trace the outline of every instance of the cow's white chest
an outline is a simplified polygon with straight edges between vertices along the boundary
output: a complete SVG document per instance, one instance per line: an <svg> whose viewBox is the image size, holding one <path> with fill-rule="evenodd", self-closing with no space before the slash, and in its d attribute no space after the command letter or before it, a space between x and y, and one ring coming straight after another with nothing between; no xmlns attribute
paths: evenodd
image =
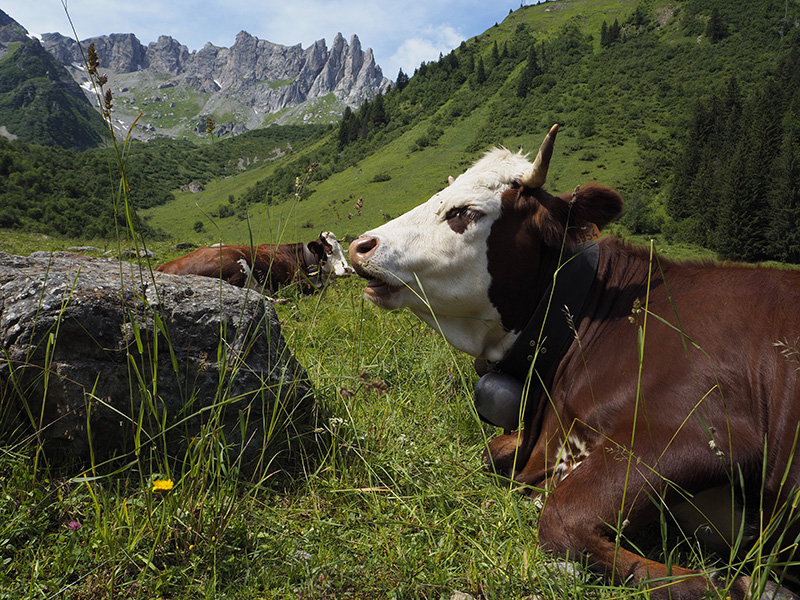
<svg viewBox="0 0 800 600"><path fill-rule="evenodd" d="M575 434L570 434L558 445L555 457L555 465L553 473L553 477L556 483L563 480L576 469L578 468L584 459L588 457L592 450L590 445Z"/></svg>
<svg viewBox="0 0 800 600"><path fill-rule="evenodd" d="M241 273L247 278L249 278L251 271L250 267L247 261L243 258L237 260L237 265L238 263Z"/></svg>

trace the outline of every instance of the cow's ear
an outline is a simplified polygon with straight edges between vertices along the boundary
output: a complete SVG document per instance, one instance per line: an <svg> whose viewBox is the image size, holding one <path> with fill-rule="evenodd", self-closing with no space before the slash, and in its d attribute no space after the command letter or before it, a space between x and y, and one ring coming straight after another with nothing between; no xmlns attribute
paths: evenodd
<svg viewBox="0 0 800 600"><path fill-rule="evenodd" d="M320 244L323 250L323 254L329 254L332 252L333 248L331 244L326 237L326 233L331 233L329 232L321 232L316 242Z"/></svg>
<svg viewBox="0 0 800 600"><path fill-rule="evenodd" d="M536 212L535 221L545 244L555 247L560 246L563 241L566 227L567 241L572 245L579 243L579 239L584 235L587 227L596 226L600 231L614 220L622 211L623 202L619 193L609 187L594 183L590 183L570 193L552 196L539 189L533 195L545 210Z"/></svg>
<svg viewBox="0 0 800 600"><path fill-rule="evenodd" d="M601 230L617 218L623 210L623 201L621 196L616 190L597 183L590 183L577 189L572 193L568 195L568 201L573 203L570 218L571 224L582 226L594 224Z"/></svg>
<svg viewBox="0 0 800 600"><path fill-rule="evenodd" d="M323 243L318 240L313 240L306 245L309 251L319 260L324 260L326 257L326 252Z"/></svg>

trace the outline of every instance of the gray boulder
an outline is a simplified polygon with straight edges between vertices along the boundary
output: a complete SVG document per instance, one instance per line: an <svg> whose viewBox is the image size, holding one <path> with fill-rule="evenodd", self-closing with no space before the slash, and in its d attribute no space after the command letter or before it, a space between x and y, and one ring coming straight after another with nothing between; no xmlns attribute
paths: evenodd
<svg viewBox="0 0 800 600"><path fill-rule="evenodd" d="M0 253L0 435L7 443L24 435L36 435L48 459L57 462L99 463L115 456L128 460L154 453L180 461L200 450L199 444L216 443L231 463L248 468L285 468L295 463L304 449L302 442L313 431L314 403L306 372L286 347L274 309L258 294L206 278L155 273L134 263L88 258L69 253L36 253L29 258Z"/></svg>

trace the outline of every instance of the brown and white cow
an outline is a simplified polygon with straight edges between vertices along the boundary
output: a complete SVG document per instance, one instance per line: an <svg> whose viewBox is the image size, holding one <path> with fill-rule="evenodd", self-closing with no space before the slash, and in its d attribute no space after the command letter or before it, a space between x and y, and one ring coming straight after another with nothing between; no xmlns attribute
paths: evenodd
<svg viewBox="0 0 800 600"><path fill-rule="evenodd" d="M319 238L306 243L262 244L254 247L248 246L224 245L201 247L182 257L158 266L156 270L161 272L184 275L195 275L219 278L237 287L249 287L259 292L263 290L273 294L281 285L298 284L304 293L313 293L337 278L348 276L354 272L347 261L344 251L333 232L322 232Z"/></svg>
<svg viewBox="0 0 800 600"><path fill-rule="evenodd" d="M565 559L581 559L615 583L642 586L655 598L750 597L797 597L764 577L750 577L735 571L701 572L646 559L618 541L667 515L688 535L700 534L730 563L758 543L762 563L789 564L800 559L795 553L800 531L800 456L794 456L800 437L800 271L666 260L611 236L591 239L623 210L617 191L594 183L555 197L542 188L558 127L552 127L533 165L521 154L496 148L424 204L354 240L348 252L358 275L369 279L364 296L385 309L408 307L456 347L476 357L484 375L476 388L476 406L484 419L508 429L488 445L488 464L540 497L539 544Z"/></svg>

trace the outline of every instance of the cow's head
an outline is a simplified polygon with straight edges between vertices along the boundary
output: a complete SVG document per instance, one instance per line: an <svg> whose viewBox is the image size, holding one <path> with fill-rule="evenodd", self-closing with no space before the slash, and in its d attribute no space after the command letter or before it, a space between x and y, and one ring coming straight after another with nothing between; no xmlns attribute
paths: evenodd
<svg viewBox="0 0 800 600"><path fill-rule="evenodd" d="M319 238L308 243L307 247L317 259L322 277L322 281L327 281L342 277L347 277L355 272L348 262L344 251L334 234L326 231L321 233Z"/></svg>
<svg viewBox="0 0 800 600"><path fill-rule="evenodd" d="M533 164L523 154L501 149L492 150L448 186L425 203L354 240L349 249L350 259L358 274L369 280L364 296L386 310L407 307L440 332L454 346L476 357L499 361L526 323L551 280L564 244L576 246L586 228L594 225L601 229L619 214L623 204L618 192L594 183L557 197L542 190L559 126L552 126Z"/></svg>

